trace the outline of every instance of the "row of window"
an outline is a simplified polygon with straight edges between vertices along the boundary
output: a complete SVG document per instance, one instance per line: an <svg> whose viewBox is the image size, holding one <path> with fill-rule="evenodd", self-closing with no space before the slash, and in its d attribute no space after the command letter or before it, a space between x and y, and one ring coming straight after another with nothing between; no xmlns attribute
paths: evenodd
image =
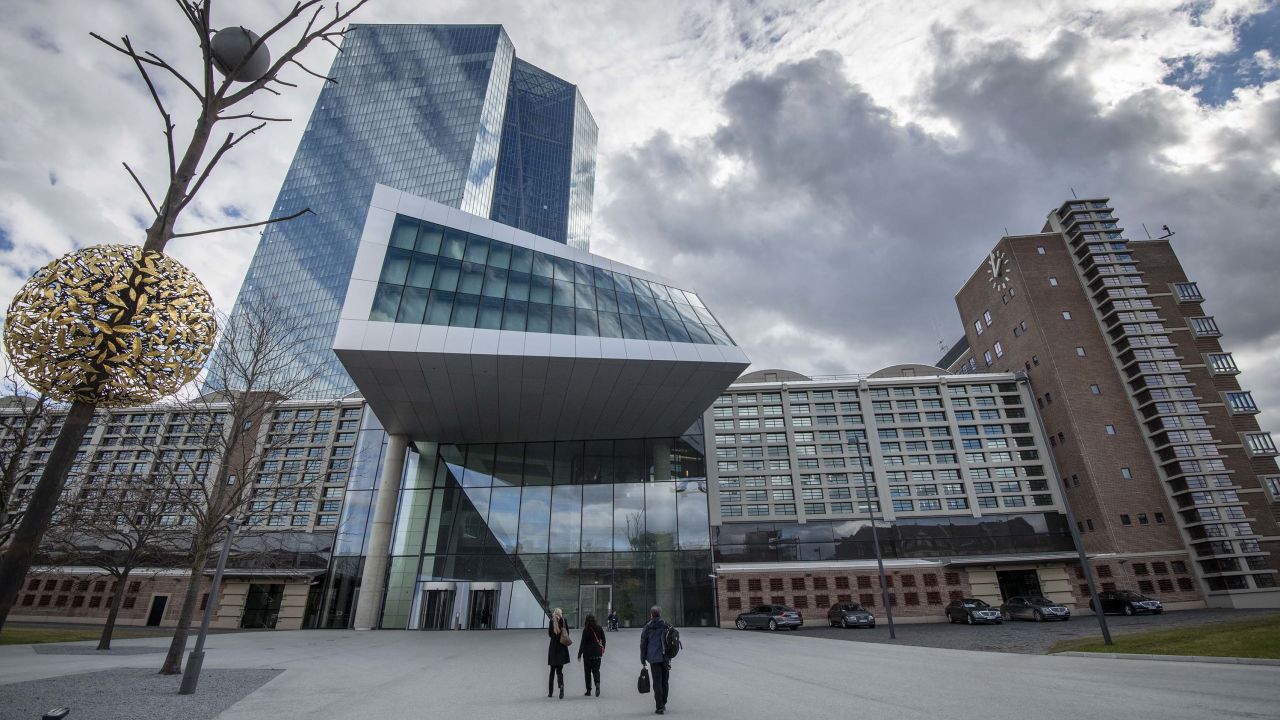
<svg viewBox="0 0 1280 720"><path fill-rule="evenodd" d="M864 575L851 576L840 575L832 577L827 576L780 578L767 578L769 591L774 592L782 591L787 587L794 591L817 590L826 590L833 586L836 590L848 590L855 584L858 589L868 589L879 586L879 577ZM917 587L917 577L913 575L886 575L885 580L886 587L895 588L895 577L904 589ZM938 587L940 582L938 573L925 573L918 579L920 584L926 587ZM942 574L942 583L949 586L960 586L962 581L959 572L947 572ZM761 592L764 588L765 578L749 578L746 583L748 592ZM725 587L728 593L738 593L742 591L742 583L740 578L728 578Z"/></svg>

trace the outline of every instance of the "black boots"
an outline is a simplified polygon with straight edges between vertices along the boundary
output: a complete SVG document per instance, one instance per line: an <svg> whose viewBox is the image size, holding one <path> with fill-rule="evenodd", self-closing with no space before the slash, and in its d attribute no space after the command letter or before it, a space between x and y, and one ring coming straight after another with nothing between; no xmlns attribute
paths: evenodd
<svg viewBox="0 0 1280 720"><path fill-rule="evenodd" d="M562 684L559 688L559 699L563 699L564 697L564 689Z"/></svg>
<svg viewBox="0 0 1280 720"><path fill-rule="evenodd" d="M595 696L598 697L600 696L600 686L598 682L595 687Z"/></svg>

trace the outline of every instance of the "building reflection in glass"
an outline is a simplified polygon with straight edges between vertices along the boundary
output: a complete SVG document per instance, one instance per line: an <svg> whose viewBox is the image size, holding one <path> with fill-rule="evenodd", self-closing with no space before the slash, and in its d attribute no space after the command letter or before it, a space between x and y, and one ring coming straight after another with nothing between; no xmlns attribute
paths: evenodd
<svg viewBox="0 0 1280 720"><path fill-rule="evenodd" d="M589 612L602 619L614 607L624 626L640 626L651 604L663 605L669 619L684 625L711 625L714 616L704 454L679 437L629 440L459 445L414 444L400 500L381 627L411 629L542 627L551 608L560 607L576 627Z"/></svg>

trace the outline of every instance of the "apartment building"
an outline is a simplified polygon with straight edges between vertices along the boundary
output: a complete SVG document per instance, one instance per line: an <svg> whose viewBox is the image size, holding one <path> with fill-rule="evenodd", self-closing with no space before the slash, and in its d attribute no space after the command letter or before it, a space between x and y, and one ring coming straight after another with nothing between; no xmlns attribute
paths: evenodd
<svg viewBox="0 0 1280 720"><path fill-rule="evenodd" d="M945 357L949 369L958 372L1020 371L1026 374L1049 435L1050 451L1104 589L1134 589L1177 601L1228 607L1274 607L1280 604L1276 583L1280 531L1276 519L1280 488L1273 437L1258 426L1254 398L1239 382L1240 369L1222 345L1216 318L1206 313L1207 299L1179 261L1170 239L1129 239L1107 198L1071 199L1052 211L1041 233L1003 237L955 297L966 335Z"/></svg>

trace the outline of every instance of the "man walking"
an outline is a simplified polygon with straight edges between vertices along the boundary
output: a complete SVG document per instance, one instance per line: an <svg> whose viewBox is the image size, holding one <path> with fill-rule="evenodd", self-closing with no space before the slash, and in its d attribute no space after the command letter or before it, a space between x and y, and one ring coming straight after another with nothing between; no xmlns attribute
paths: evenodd
<svg viewBox="0 0 1280 720"><path fill-rule="evenodd" d="M661 618L661 607L655 606L650 609L650 619L643 629L641 637L641 645L642 667L647 664L650 669L652 690L656 706L656 714L664 714L669 687L670 662L665 653L664 637L669 624Z"/></svg>

